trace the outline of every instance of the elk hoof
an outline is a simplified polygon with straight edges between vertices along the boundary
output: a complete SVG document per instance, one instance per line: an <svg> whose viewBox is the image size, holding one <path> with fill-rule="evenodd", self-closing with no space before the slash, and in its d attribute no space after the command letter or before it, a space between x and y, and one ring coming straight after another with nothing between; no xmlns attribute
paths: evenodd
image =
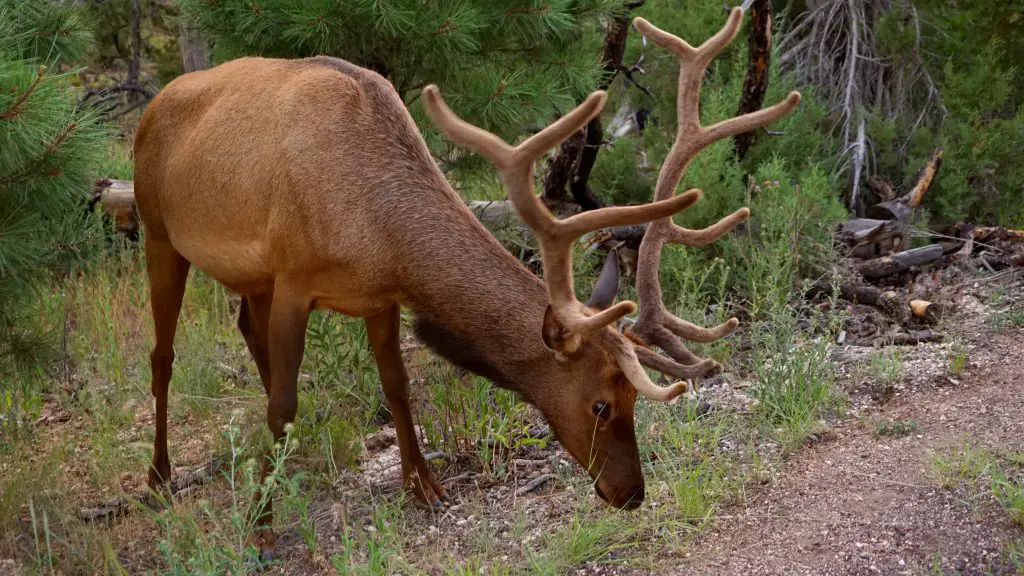
<svg viewBox="0 0 1024 576"><path fill-rule="evenodd" d="M263 563L269 563L273 560L274 556L273 551L269 549L265 549L261 551L261 559Z"/></svg>

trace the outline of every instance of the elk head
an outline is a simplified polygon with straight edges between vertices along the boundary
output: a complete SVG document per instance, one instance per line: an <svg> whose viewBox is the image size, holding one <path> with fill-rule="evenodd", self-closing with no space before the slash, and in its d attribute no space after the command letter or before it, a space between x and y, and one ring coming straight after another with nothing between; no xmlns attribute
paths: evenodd
<svg viewBox="0 0 1024 576"><path fill-rule="evenodd" d="M718 139L753 130L783 116L794 108L801 97L795 92L771 108L723 121L705 129L699 121L699 91L708 64L737 34L744 11L734 7L724 28L697 48L637 17L633 22L640 32L677 56L680 62L678 98L678 131L670 153L660 171L653 203L638 206L612 207L586 211L558 221L543 205L533 191L533 168L537 159L587 124L603 107L607 95L599 90L553 124L514 147L489 132L464 122L448 108L434 84L423 89L423 103L430 118L452 141L476 150L498 169L512 205L539 241L548 301L539 337L555 359L554 368L538 365L528 384L516 386L547 418L558 440L591 473L598 496L617 508L636 508L644 498L644 485L634 429L634 404L638 393L653 401L669 401L687 389L687 380L721 371L721 365L711 359L701 359L687 350L681 338L707 343L731 334L739 324L735 318L713 328L703 328L677 318L664 308L659 282L660 253L666 242L699 247L718 239L750 215L745 207L703 230L688 230L672 223L671 216L700 200L700 190L674 194L687 165L700 150ZM624 333L614 328L618 320L637 309L629 300L613 304L617 288L618 264L614 255L608 259L591 299L585 304L576 299L573 287L571 245L583 234L608 227L649 223L638 257L637 288L641 312L638 322ZM645 366L682 379L666 388L652 383ZM667 357L648 349L648 344L662 348Z"/></svg>

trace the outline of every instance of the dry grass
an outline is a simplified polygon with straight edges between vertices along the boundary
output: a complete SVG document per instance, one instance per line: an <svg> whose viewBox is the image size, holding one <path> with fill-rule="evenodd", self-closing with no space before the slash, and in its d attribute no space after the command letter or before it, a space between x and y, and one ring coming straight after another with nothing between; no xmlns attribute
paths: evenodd
<svg viewBox="0 0 1024 576"><path fill-rule="evenodd" d="M287 460L276 495L278 549L292 572L344 574L415 573L560 574L572 569L610 562L640 568L687 553L699 533L726 506L742 504L747 483L762 480L780 453L762 431L784 425L723 413L704 415L690 401L666 406L639 401L637 421L648 481L648 502L632 514L608 510L594 497L588 476L538 429L544 426L536 411L483 380L456 372L424 351L410 348L408 355L422 436L430 449L446 452L435 468L459 504L439 517L415 509L398 485L398 467L361 474L395 454L395 448L367 442L368 436L386 426L387 416L362 322L318 312L311 321L294 436L298 443ZM177 357L171 388L170 439L172 463L179 475L216 457L230 464L213 481L176 498L173 509L134 508L110 521L84 522L78 511L143 490L153 440L148 358L152 331L142 251L127 248L108 255L75 277L53 282L36 302L40 323L64 336L62 357L50 373L34 375L25 385L42 400L29 422L0 444L0 557L13 558L26 573L247 573L258 561L244 549L242 502L257 482L244 472L266 444L263 389L235 326L237 298L195 270L189 280L175 348ZM515 495L515 489L544 472L556 478L529 494ZM524 459L542 463L534 467L520 464Z"/></svg>

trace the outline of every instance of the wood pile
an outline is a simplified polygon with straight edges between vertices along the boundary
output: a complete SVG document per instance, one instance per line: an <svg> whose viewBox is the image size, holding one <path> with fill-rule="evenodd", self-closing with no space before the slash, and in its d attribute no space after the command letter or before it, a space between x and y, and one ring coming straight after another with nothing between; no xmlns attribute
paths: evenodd
<svg viewBox="0 0 1024 576"><path fill-rule="evenodd" d="M839 225L836 236L845 253L845 264L812 285L807 295L824 307L830 305L829 295L834 294L846 304L852 315L840 340L842 344L869 346L888 344L905 345L942 341L945 336L936 330L952 304L942 303L957 276L973 277L979 272L993 274L1010 268L1024 267L1024 231L1010 230L1000 227L978 227L968 223L959 223L937 231L916 230L912 221L942 163L942 151L940 147L920 172L913 187L898 198L886 182L874 182L873 188L889 192L880 194L882 201L866 210L865 218L853 218Z"/></svg>

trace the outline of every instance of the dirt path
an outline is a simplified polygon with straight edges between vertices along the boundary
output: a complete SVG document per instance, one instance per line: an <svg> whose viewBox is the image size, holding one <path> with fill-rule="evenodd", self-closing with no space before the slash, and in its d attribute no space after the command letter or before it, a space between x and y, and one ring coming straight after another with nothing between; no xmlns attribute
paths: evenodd
<svg viewBox="0 0 1024 576"><path fill-rule="evenodd" d="M1014 574L1016 569L999 563L999 553L1007 541L1024 539L1024 531L1012 524L1004 512L986 498L974 498L963 489L942 489L933 471L932 460L964 446L965 441L978 448L1024 449L1024 330L995 335L972 355L970 367L959 381L940 383L910 391L872 414L869 421L914 420L919 429L905 438L876 437L873 427L855 421L837 430L829 440L804 450L788 461L776 485L752 496L747 505L724 519L702 539L708 545L674 573L710 575L717 574L930 574L937 564L941 574Z"/></svg>

